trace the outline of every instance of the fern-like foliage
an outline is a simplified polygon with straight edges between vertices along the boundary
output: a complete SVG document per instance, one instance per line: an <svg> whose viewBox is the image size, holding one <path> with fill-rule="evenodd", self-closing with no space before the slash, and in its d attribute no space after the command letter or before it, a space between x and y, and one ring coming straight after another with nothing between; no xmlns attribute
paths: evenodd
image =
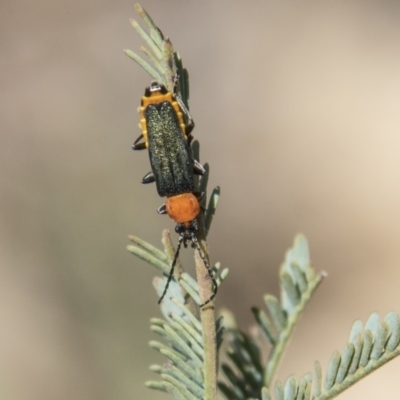
<svg viewBox="0 0 400 400"><path fill-rule="evenodd" d="M328 365L326 374L323 380L320 363L316 362L314 368L314 377L310 373L298 380L291 375L284 384L276 382L274 390L276 400L325 400L332 399L376 369L400 354L400 317L397 313L389 312L382 322L377 313L372 314L365 325L359 320L354 323L350 334L349 341L344 347L341 353L337 351L334 352ZM272 396L270 390L263 388L261 400L271 400Z"/></svg>
<svg viewBox="0 0 400 400"><path fill-rule="evenodd" d="M161 376L161 381L150 381L145 384L150 388L167 392L175 399L204 399L204 372L203 368L205 351L203 340L203 327L198 315L198 306L201 302L198 292L198 282L184 270L179 263L180 270L179 279L171 281L168 294L160 305L164 319L156 318L151 319L151 330L160 336L166 344L156 341L151 341L150 346L169 359L163 366L153 364L150 369ZM159 297L164 289L174 251L169 233L166 229L163 233L164 252L158 249L136 237L131 236L130 240L135 244L127 247L130 252L143 259L164 273L164 277L154 277L153 284ZM229 272L226 268L218 275L221 264L217 263L214 267L214 273L217 277L217 284L220 285ZM216 321L217 348L221 345L223 329L221 318ZM216 203L215 197L212 202Z"/></svg>
<svg viewBox="0 0 400 400"><path fill-rule="evenodd" d="M166 345L157 341L150 342L150 346L169 359L167 363L162 366L154 365L150 367L152 371L160 375L162 381L150 381L145 384L150 388L161 390L169 393L176 399L204 399L204 393L203 359L204 351L202 331L202 326L196 315L191 312L180 300L174 298L170 300L176 307L175 311L170 311L165 320L153 318L151 321L151 330L161 336L169 345ZM221 320L217 320L217 327L218 337L222 334ZM179 286L176 282L174 286Z"/></svg>
<svg viewBox="0 0 400 400"><path fill-rule="evenodd" d="M160 375L162 381L150 381L145 384L150 388L168 392L175 399L204 399L204 384L203 367L205 350L203 344L203 331L201 322L196 312L197 308L194 303L201 304L198 292L198 284L187 272L181 272L180 280L171 282L168 295L161 304L161 310L165 319L153 318L151 322L151 330L159 335L167 344L156 341L151 341L150 346L168 358L168 362L162 366L156 365L151 366L151 370ZM171 259L173 248L168 231L163 231L163 238L165 253L135 237L129 237L136 245L128 246L128 250L151 264L166 274L169 270L169 265L166 261ZM153 282L159 296L162 292L166 283L166 276L160 278L156 277ZM222 340L222 330L221 318L216 322L217 341L219 345ZM217 279L219 285L226 276L228 270L224 269ZM216 274L221 265L217 264L213 270Z"/></svg>
<svg viewBox="0 0 400 400"><path fill-rule="evenodd" d="M221 365L227 382L219 382L219 388L228 400L240 400L257 399L272 400L271 387L272 385L276 400L325 400L332 399L349 387L382 365L400 354L400 316L392 311L381 322L378 314L372 314L365 325L360 320L354 323L348 342L341 353L337 351L333 353L322 385L322 370L319 362L315 363L314 376L310 373L298 379L291 375L284 384L278 381L273 384L273 378L294 327L307 303L323 277L324 273L317 275L309 264L309 256L307 240L300 234L295 240L294 246L288 251L280 272L281 302L273 296L267 294L264 299L269 315L257 308L252 308L255 318L271 347L265 363L262 356L262 345L251 336L238 330L231 314L225 312L226 326L226 336L229 342L227 356L230 362Z"/></svg>
<svg viewBox="0 0 400 400"><path fill-rule="evenodd" d="M316 373L314 396L316 400L326 400L334 397L358 381L384 364L400 354L400 318L398 314L394 312L389 312L382 322L377 313L372 314L365 325L359 320L354 323L350 334L349 341L340 353L336 351L332 356L326 372L323 388L321 382L321 376L319 363L316 363L315 369Z"/></svg>
<svg viewBox="0 0 400 400"><path fill-rule="evenodd" d="M181 98L187 109L189 109L189 79L188 72L183 66L179 53L175 52L172 44L169 38L164 37L163 33L156 25L148 13L144 10L140 4L135 4L135 9L147 27L148 32L140 26L136 20L130 18L130 23L141 37L148 47L141 46L140 49L145 55L148 61L129 49L124 50L125 54L141 66L157 82L164 85L168 90Z"/></svg>
<svg viewBox="0 0 400 400"><path fill-rule="evenodd" d="M161 381L150 381L145 384L150 388L167 392L175 399L204 399L204 358L205 352L203 340L203 327L199 317L197 305L201 304L198 283L190 274L184 271L182 265L178 261L176 279L171 281L167 294L160 306L164 319L155 318L151 319L151 330L159 335L167 344L151 340L150 346L168 358L168 362L162 366L153 364L150 369L161 376ZM132 253L155 267L163 273L163 277L154 277L153 284L159 297L163 291L175 250L168 230L164 230L162 240L164 247L164 252L135 236L129 236L134 245L128 245L128 250ZM212 193L204 220L207 222L207 232L209 231L218 200L218 188ZM213 269L218 287L228 274L228 268L221 271L220 263L216 263ZM222 318L216 320L216 344L218 349L221 343L223 331Z"/></svg>
<svg viewBox="0 0 400 400"><path fill-rule="evenodd" d="M262 359L262 345L246 333L240 331L234 326L227 326L229 345L227 356L231 363L222 364L222 370L229 383L219 382L219 388L229 400L241 400L259 396L263 387L269 387L297 321L309 300L321 281L324 274L317 274L311 266L308 245L307 241L303 235L298 235L295 239L293 247L289 249L280 270L280 302L274 295L265 295L264 300L268 313L261 309L254 307L252 311L260 328L271 347L266 363Z"/></svg>

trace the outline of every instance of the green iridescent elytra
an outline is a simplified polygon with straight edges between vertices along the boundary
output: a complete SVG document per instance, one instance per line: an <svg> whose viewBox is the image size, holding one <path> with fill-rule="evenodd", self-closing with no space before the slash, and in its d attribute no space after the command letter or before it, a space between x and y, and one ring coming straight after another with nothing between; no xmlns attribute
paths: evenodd
<svg viewBox="0 0 400 400"><path fill-rule="evenodd" d="M156 104L151 104L146 107L144 111L147 128L147 140L151 167L154 175L158 193L161 197L168 196L166 197L188 192L193 192L195 188L193 168L194 168L194 163L185 134L182 130L178 116L171 103L166 101Z"/></svg>
<svg viewBox="0 0 400 400"><path fill-rule="evenodd" d="M190 148L190 142L192 138L190 134L194 124L185 124L182 109L172 93L167 91L163 85L153 82L151 86L147 88L141 102L140 113L141 119L142 135L134 142L133 149L148 149L152 172L143 177L142 183L156 182L158 194L162 197L167 197L195 191L194 174L199 167L193 159Z"/></svg>

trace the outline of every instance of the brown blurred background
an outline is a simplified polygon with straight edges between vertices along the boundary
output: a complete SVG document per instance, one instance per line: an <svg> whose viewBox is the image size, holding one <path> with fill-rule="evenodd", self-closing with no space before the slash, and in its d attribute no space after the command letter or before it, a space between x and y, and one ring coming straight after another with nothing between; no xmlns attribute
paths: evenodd
<svg viewBox="0 0 400 400"><path fill-rule="evenodd" d="M278 293L277 270L296 233L302 231L309 240L314 267L330 274L307 309L279 373L280 380L292 373L301 375L309 371L317 358L325 367L333 350L344 346L353 320L360 317L364 321L371 312L400 311L400 112L400 3L396 1L362 1L312 2L159 0L142 3L165 33L170 36L191 75L191 110L196 122L194 134L202 145L202 161L211 163L211 186L221 185L222 196L209 239L212 260L230 268L230 276L218 294L217 305L236 310L241 326L246 329L253 323L249 307L261 304L264 292ZM0 26L0 114L1 219L0 232L0 398L6 400L91 400L166 399L165 395L144 389L144 381L153 377L147 366L165 361L148 347L150 317L160 316L151 282L156 271L126 252L127 234L135 234L159 246L161 229L174 227L167 217L157 216L156 209L162 202L153 186L142 186L139 179L150 169L146 153L133 153L130 146L139 134L137 108L144 89L151 78L121 52L124 47L136 51L142 43L127 20L135 15L132 2L63 0L59 1L1 1ZM398 399L398 359L340 397L344 399ZM192 261L189 250L183 259Z"/></svg>

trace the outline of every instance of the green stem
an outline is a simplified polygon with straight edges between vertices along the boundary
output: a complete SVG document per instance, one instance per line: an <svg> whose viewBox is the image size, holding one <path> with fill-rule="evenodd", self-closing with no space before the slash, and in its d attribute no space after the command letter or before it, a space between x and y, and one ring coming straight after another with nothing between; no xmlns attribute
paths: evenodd
<svg viewBox="0 0 400 400"><path fill-rule="evenodd" d="M213 301L200 309L204 348L204 400L215 400L217 396L217 357L216 334L216 327L214 302ZM206 268L200 256L198 251L195 251L195 259L197 280L199 285L199 291L202 304L212 295L212 282L209 278Z"/></svg>

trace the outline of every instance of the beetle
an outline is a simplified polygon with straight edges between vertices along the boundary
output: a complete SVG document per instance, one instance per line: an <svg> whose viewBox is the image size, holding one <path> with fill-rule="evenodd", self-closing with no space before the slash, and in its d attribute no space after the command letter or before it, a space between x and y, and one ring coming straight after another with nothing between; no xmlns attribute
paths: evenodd
<svg viewBox="0 0 400 400"><path fill-rule="evenodd" d="M186 248L190 241L192 247L197 249L213 283L213 293L207 301L199 306L202 307L209 303L215 296L217 291L217 285L209 264L201 248L196 235L199 229L197 218L201 210L200 202L204 194L195 191L195 183L194 174L201 175L205 174L205 169L191 154L190 144L193 138L191 134L194 127L194 122L182 100L176 95L170 92L162 85L153 81L150 86L146 88L139 110L142 132L131 148L135 150L148 150L152 170L141 179L144 184L155 182L158 194L162 197L166 197L165 203L157 209L159 214L166 214L177 224L175 230L179 235L178 243L165 288L159 302L165 297L171 280L182 243Z"/></svg>

